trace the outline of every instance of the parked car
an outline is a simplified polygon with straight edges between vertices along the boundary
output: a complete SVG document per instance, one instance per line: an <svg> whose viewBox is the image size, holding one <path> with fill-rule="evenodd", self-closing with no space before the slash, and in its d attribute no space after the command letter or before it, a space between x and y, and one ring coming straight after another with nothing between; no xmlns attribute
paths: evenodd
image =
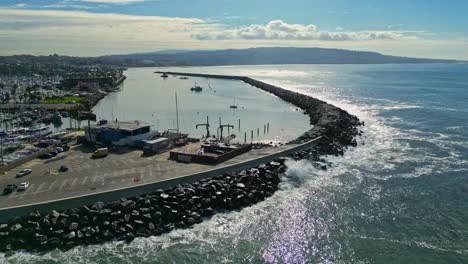
<svg viewBox="0 0 468 264"><path fill-rule="evenodd" d="M65 151L69 151L70 149L71 148L67 145L61 145L60 147Z"/></svg>
<svg viewBox="0 0 468 264"><path fill-rule="evenodd" d="M35 153L40 149L33 147L32 148L28 148L25 150L30 151L34 153Z"/></svg>
<svg viewBox="0 0 468 264"><path fill-rule="evenodd" d="M54 150L53 150L48 153L54 157L58 155L58 152Z"/></svg>
<svg viewBox="0 0 468 264"><path fill-rule="evenodd" d="M65 165L61 165L59 168L59 172L65 172L69 170L69 168Z"/></svg>
<svg viewBox="0 0 468 264"><path fill-rule="evenodd" d="M45 153L39 156L40 159L49 159L53 157L54 156L49 153Z"/></svg>
<svg viewBox="0 0 468 264"><path fill-rule="evenodd" d="M24 169L20 171L16 174L16 177L22 177L27 175L31 173L32 171L32 169Z"/></svg>
<svg viewBox="0 0 468 264"><path fill-rule="evenodd" d="M9 184L4 188L3 193L5 195L6 195L13 192L14 191L19 187L15 184Z"/></svg>
<svg viewBox="0 0 468 264"><path fill-rule="evenodd" d="M109 152L108 148L101 148L97 149L97 150L93 152L92 157L93 158L99 158L106 157L109 153Z"/></svg>
<svg viewBox="0 0 468 264"><path fill-rule="evenodd" d="M55 149L54 147L54 151L58 151L56 152L60 153L64 152L64 149L60 147L56 147Z"/></svg>
<svg viewBox="0 0 468 264"><path fill-rule="evenodd" d="M22 182L24 183L20 183L18 186L17 191L24 191L28 189L30 185L30 183L28 182Z"/></svg>

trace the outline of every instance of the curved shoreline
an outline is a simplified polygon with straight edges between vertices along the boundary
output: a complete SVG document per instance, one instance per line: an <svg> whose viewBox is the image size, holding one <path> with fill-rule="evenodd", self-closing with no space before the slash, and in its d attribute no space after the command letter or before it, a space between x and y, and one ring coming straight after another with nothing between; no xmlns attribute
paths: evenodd
<svg viewBox="0 0 468 264"><path fill-rule="evenodd" d="M32 212L29 216L15 219L7 224L0 224L0 251L7 252L22 250L41 252L57 249L67 249L80 245L89 245L115 240L131 241L136 237L145 237L162 234L176 228L187 228L218 212L236 210L255 204L273 195L286 168L284 164L285 158L279 158L274 161L250 169L225 174L191 184L182 184L163 190L157 190L142 196L125 198L109 203L97 202L90 206L84 206L60 212L54 211L47 214ZM292 158L297 160L309 157L317 159L322 155L342 155L347 147L356 146L355 137L360 134L358 127L364 125L356 117L339 108L312 97L271 85L248 77L238 76L226 76L199 74L190 74L166 72L167 74L240 80L271 93L303 110L309 117L313 127L291 143L303 143L318 137L322 137L316 148L293 154Z"/></svg>

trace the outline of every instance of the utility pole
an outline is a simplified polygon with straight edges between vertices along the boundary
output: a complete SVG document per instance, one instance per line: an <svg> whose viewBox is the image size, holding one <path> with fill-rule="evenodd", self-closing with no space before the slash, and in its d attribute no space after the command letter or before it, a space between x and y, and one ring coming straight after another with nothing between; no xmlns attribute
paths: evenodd
<svg viewBox="0 0 468 264"><path fill-rule="evenodd" d="M207 138L211 137L210 136L209 128L210 126L209 122L209 118L207 115L206 123L202 124L196 124L196 128L197 130L199 126L203 126L206 127L206 132L207 130L206 137Z"/></svg>
<svg viewBox="0 0 468 264"><path fill-rule="evenodd" d="M176 110L176 118L177 130L179 133L179 121L178 108L178 104L177 93L175 93Z"/></svg>

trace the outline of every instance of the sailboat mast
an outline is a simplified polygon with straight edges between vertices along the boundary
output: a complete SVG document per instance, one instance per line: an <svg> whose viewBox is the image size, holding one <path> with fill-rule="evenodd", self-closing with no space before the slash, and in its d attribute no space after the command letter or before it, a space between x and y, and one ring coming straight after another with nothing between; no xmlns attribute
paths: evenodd
<svg viewBox="0 0 468 264"><path fill-rule="evenodd" d="M177 128L176 126L178 133L179 131L179 122L178 107L178 101L177 94L175 91L175 95L176 109L176 124Z"/></svg>

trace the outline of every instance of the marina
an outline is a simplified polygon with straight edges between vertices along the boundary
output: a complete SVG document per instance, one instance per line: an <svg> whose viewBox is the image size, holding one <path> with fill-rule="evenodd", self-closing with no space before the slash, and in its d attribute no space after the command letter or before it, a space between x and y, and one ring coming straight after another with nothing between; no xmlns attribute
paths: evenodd
<svg viewBox="0 0 468 264"><path fill-rule="evenodd" d="M32 249L47 250L57 248L71 248L81 244L98 243L115 239L131 242L136 238L162 234L176 228L186 228L202 221L202 216L211 216L218 210L235 209L253 204L273 195L280 181L280 175L285 172L284 162L289 159L298 160L306 158L320 162L320 155L342 155L345 147L357 145L354 137L360 133L358 127L363 124L355 117L342 110L317 99L289 91L251 78L231 76L231 79L249 83L306 111L315 125L296 139L286 144L254 143L252 130L252 141L247 144L247 137L245 132L244 143L231 144L234 134L229 135L229 129L234 129L233 125L223 124L219 118L219 137L209 137L209 116L205 124L196 124L207 129L206 137L200 141L180 132L177 93L175 93L176 111L176 130L172 133L155 134L157 141L149 141L150 127L145 123L137 121L127 123L101 120L96 126L87 125L85 136L77 140L87 144L78 145L75 149L85 152L90 144L98 145L98 149L92 148L92 159L96 165L91 169L95 175L89 187L87 180L89 172L80 177L79 170L73 173L72 190L68 188L68 182L62 182L59 189L52 192L50 186L55 185L56 180L48 184L49 188L43 193L37 191L29 192L30 197L16 195L0 209L1 221L6 222L19 215L25 218L1 226L2 230L8 227L15 234L20 234L19 238L6 235L0 236L3 251L22 249ZM71 158L75 150L69 152L68 146L64 145L60 159L54 158L34 168L21 169L16 175L27 173L31 175L38 169L46 172L41 175L68 174L70 165L62 162L71 162L84 157L78 153L75 158ZM106 165L104 171L100 171L101 164L110 164L109 147L118 147L111 156L133 155L139 152L120 147L133 147L145 137L143 149L150 147L152 153L140 153L139 164L128 164L131 156L124 156L125 168L132 170L129 174L122 174L123 168L119 168L118 163L111 163L112 169ZM22 230L20 222L30 218L40 228L32 240L29 229ZM78 230L79 224L87 225L89 220L81 221L81 217L95 221L104 221L104 225L95 227L85 226ZM174 75L189 75L193 77L227 78L223 76L196 74L170 73ZM27 192L31 182L21 182L17 188ZM18 185L9 184L3 193L10 192ZM140 163L143 156L153 157L149 163ZM52 173L53 167L59 165L53 161L61 162L57 173ZM47 229L40 229L44 222L53 227ZM80 184L74 185L82 176L86 177ZM228 128L228 136L223 136L223 129ZM69 226L67 233L60 225ZM188 200L185 195L197 195ZM168 155L164 150L173 147ZM77 161L81 164L88 164L91 162ZM44 182L44 177L40 177L41 186ZM72 165L80 169L84 165ZM122 210L130 214L122 216ZM61 225L55 224L60 217ZM266 124L263 133L268 133ZM89 238L85 241L81 240L84 236ZM55 210L65 210L61 214ZM320 165L324 171L326 166ZM43 202L37 201L46 198Z"/></svg>
<svg viewBox="0 0 468 264"><path fill-rule="evenodd" d="M158 97L159 103L146 106L153 111L137 111L126 108L126 104L120 104L114 108L114 103L122 98L129 102L126 91L131 90L133 96L148 97L142 95L146 90L140 92L131 86L145 82L143 78L134 79L132 68L128 73L128 82L123 90L105 96L93 109L98 121L79 122L78 126L83 128L83 132L59 132L49 136L53 131L42 123L43 119L36 120L37 127L21 128L14 124L15 130L5 132L11 138L11 133L22 133L21 137L12 138L15 142L29 144L32 148L29 154L44 159L26 160L25 164L21 164L12 159L7 161L20 164L8 171L0 181L0 185L19 184L22 179L13 180L9 177L26 168L33 170L28 177L31 186L24 192L12 194L0 200L0 208L19 206L34 202L44 202L132 187L136 185L167 180L184 175L195 174L215 168L222 167L265 156L293 148L296 145L281 145L301 134L295 126L294 133L280 129L275 122L281 120L278 115L288 116L289 124L296 122L304 131L308 129L306 118L287 103L237 81L220 82L216 79L206 80L199 78L198 82L206 82L212 94L206 94L206 98L192 98L189 90L182 88L187 84L184 79L168 77L161 83L156 81L151 88ZM46 115L51 125L66 116L65 112L40 112L35 111L18 114L4 114L10 120L23 119L18 116L29 116L34 117ZM236 97L257 98L255 104L245 98L243 108L246 113L234 111L225 106L230 99L226 98L234 90ZM90 159L90 154L95 150L97 145L111 148L110 155L102 159ZM44 151L52 145L62 144L64 147L69 141L71 147L69 151L52 155ZM118 121L126 110L130 110L126 114L144 117L155 111L147 121ZM272 106L263 108L263 115L271 121L261 125L258 122L262 112L257 112L257 116L248 116L252 112L258 111L258 103ZM150 69L136 69L135 74L150 74L148 78L154 81ZM186 114L201 106L194 119L188 119ZM67 141L53 141L59 134L61 139L66 135ZM66 128L67 122L63 122L55 128ZM203 120L202 115L206 115L206 124L195 123ZM169 87L164 84L175 80L175 85ZM259 148L252 149L250 143L258 144ZM172 97L175 93L177 98L170 100L163 100ZM165 111L170 122L164 121ZM214 112L219 118L209 118ZM218 93L213 92L212 86L217 87ZM105 119L111 111L110 122ZM67 168L65 172L59 172L63 166ZM53 186L44 191L42 186ZM82 145L83 140L90 145ZM18 160L24 157L16 155ZM218 121L210 123L210 119ZM216 107L210 109L207 105ZM253 125L258 127L248 129ZM46 136L52 139L44 140Z"/></svg>

